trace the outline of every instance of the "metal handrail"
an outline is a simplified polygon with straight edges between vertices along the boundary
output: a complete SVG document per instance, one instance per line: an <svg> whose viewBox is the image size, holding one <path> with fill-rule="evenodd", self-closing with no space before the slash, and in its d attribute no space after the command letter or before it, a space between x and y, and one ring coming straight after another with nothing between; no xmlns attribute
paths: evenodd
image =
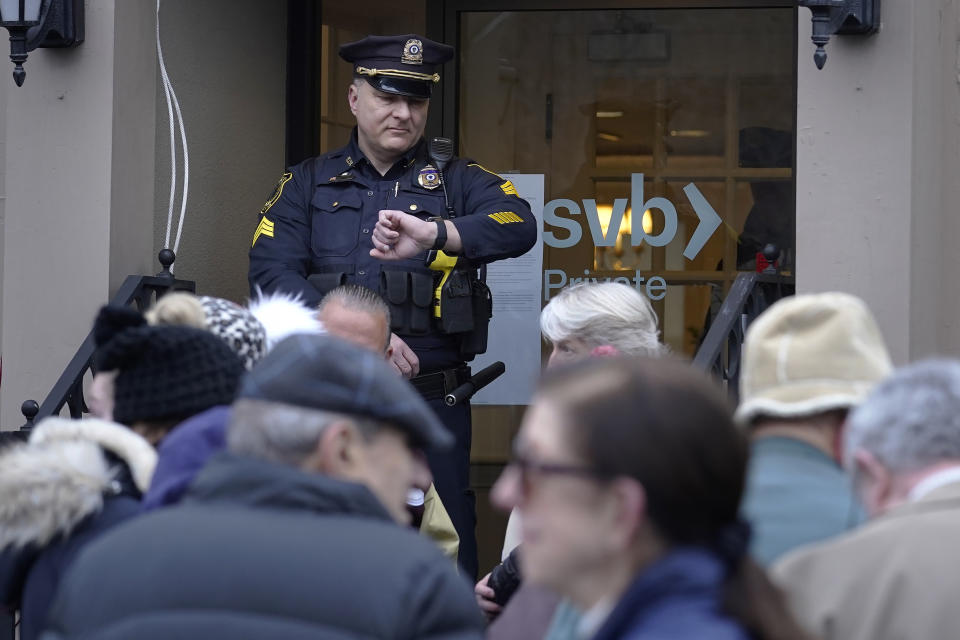
<svg viewBox="0 0 960 640"><path fill-rule="evenodd" d="M39 404L32 399L24 402L21 409L26 421L19 431L25 436L37 421L46 417L59 414L66 405L72 418L80 418L87 410L83 392L83 379L87 372L93 370L93 356L95 347L92 328L43 402ZM170 269L176 257L170 249L163 249L158 256L162 269L156 276L128 275L110 302L111 305L126 306L135 305L139 311L144 311L158 298L170 291L185 291L194 293L196 289L195 281L175 279Z"/></svg>
<svg viewBox="0 0 960 640"><path fill-rule="evenodd" d="M693 365L702 370L711 372L725 384L729 396L734 403L738 400L739 381L743 341L748 327L760 314L779 299L795 293L794 277L781 275L771 268L762 273L741 273L735 280L693 359Z"/></svg>

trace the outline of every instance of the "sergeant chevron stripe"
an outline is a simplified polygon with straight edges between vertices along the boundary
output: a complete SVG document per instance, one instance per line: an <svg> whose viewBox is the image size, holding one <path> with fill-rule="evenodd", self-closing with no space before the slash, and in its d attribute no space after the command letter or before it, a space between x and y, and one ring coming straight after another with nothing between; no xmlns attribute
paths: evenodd
<svg viewBox="0 0 960 640"><path fill-rule="evenodd" d="M251 247L255 246L256 242L261 235L270 237L274 237L274 223L264 216L261 220L255 232L251 246Z"/></svg>
<svg viewBox="0 0 960 640"><path fill-rule="evenodd" d="M515 213L510 211L502 211L488 214L488 217L490 217L501 224L505 224L523 222L523 219Z"/></svg>

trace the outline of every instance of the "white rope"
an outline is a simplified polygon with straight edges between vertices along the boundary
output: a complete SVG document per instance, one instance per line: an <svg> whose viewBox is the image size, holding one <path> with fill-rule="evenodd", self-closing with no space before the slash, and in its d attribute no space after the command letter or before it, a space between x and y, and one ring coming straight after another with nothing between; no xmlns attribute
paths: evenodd
<svg viewBox="0 0 960 640"><path fill-rule="evenodd" d="M170 129L171 181L167 223L164 247L169 248L172 225L173 210L176 190L177 171L175 136L175 127L179 128L183 158L183 188L181 196L181 209L173 251L178 253L185 216L189 182L189 158L184 123L180 106L166 69L163 57L160 35L160 10L161 0L157 0L156 40L158 60L161 73L168 112L168 120ZM173 264L169 270L173 271Z"/></svg>
<svg viewBox="0 0 960 640"><path fill-rule="evenodd" d="M157 0L156 39L156 45L159 64L164 83L164 89L168 114L168 120L170 131L171 169L170 190L166 233L164 247L169 247L176 183L176 165L175 144L174 116L171 101L170 93L167 82L167 75L164 62L160 37L160 22L159 17L161 0Z"/></svg>

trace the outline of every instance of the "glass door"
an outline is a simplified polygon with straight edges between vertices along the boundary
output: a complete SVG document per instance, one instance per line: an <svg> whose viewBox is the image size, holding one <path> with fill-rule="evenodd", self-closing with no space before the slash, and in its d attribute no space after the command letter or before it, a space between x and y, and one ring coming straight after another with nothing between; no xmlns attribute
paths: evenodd
<svg viewBox="0 0 960 640"><path fill-rule="evenodd" d="M692 356L721 300L740 270L755 269L756 254L769 242L781 248L786 268L792 267L795 233L794 182L796 10L788 3L694 2L695 7L676 8L677 3L619 3L625 8L596 10L568 3L520 2L505 8L478 2L444 3L445 41L457 47L456 81L448 80L444 98L444 132L457 140L460 152L495 171L544 174L543 303L564 286L585 279L615 279L635 286L650 299L658 315L664 341L678 354ZM522 414L523 407L487 406L474 408L474 470L479 492L499 473ZM496 516L481 512L481 528Z"/></svg>

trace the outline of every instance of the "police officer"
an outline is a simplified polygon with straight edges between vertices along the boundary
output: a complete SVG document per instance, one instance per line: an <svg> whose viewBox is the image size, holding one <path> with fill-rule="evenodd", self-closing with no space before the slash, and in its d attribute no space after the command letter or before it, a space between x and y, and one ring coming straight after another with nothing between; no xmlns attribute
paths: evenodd
<svg viewBox="0 0 960 640"><path fill-rule="evenodd" d="M299 293L308 304L315 305L327 291L341 284L355 283L379 292L391 306L393 365L418 388L456 438L455 451L429 460L435 484L461 538L460 562L467 575L476 576L475 504L469 488L470 412L468 404L445 407L442 396L470 376L464 361L479 351L472 332L453 332L450 320L465 303L480 331L490 312L483 310L483 286L476 277L479 265L525 253L537 241L537 225L526 202L520 198L511 182L466 159L446 158L423 139L430 94L439 77L438 69L453 56L453 48L415 35L369 37L341 46L339 55L353 65L354 79L348 90L348 102L357 124L346 147L303 162L283 174L272 197L263 207L250 252L249 284L265 291ZM431 270L426 261L440 255L454 270ZM452 295L441 303L436 293Z"/></svg>

